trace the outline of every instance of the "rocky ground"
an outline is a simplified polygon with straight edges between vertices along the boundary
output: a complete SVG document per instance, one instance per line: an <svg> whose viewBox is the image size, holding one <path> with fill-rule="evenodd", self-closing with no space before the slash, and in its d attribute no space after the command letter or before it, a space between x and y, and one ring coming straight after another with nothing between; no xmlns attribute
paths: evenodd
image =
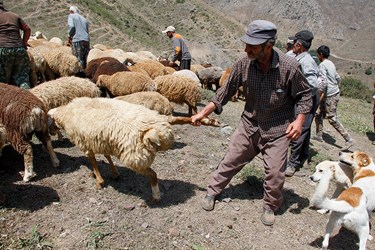
<svg viewBox="0 0 375 250"><path fill-rule="evenodd" d="M148 180L125 167L115 158L115 164L119 166L120 179L114 181L110 177L110 168L104 157L98 156L100 170L106 182L106 187L98 191L95 186L95 181L91 176L91 167L85 155L66 139L59 141L54 137L53 144L61 163L59 168L53 168L47 153L36 140L34 145L36 177L29 183L22 182L23 160L9 145L3 149L3 155L0 159L0 191L6 196L6 201L0 208L0 249L197 249L320 249L328 214L322 215L309 208L309 200L316 186L307 178L314 166L309 167L295 176L287 179L285 185L285 203L277 215L275 224L271 227L264 226L259 219L262 209L262 171L261 156L259 156L234 178L218 200L214 211L208 213L200 208L200 201L205 193L206 185L214 168L223 156L227 148L230 135L238 122L244 102L229 102L219 119L230 126L224 128L204 127L195 127L188 125L174 125L176 141L172 149L158 154L153 164L153 169L157 172L162 196L161 202L156 205L149 204L151 192ZM311 152L313 156L322 155L333 160L337 159L343 140L337 133L328 126L323 143L311 140ZM331 238L329 249L358 249L356 235L346 230L342 230ZM362 134L353 134L356 141L355 149L372 153L374 148L369 139ZM177 106L175 111L186 114L187 107ZM375 242L368 242L367 249L375 249Z"/></svg>

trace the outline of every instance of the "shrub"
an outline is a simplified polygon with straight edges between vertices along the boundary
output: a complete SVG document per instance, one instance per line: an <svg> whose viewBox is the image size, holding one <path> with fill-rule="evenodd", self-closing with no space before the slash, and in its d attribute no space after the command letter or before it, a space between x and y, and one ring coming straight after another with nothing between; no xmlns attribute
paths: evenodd
<svg viewBox="0 0 375 250"><path fill-rule="evenodd" d="M366 69L365 72L366 75L371 75L372 73L372 67L370 67Z"/></svg>
<svg viewBox="0 0 375 250"><path fill-rule="evenodd" d="M275 44L275 47L279 48L280 50L284 51L285 49L281 41L279 40L277 40Z"/></svg>
<svg viewBox="0 0 375 250"><path fill-rule="evenodd" d="M342 79L340 87L342 97L343 96L344 96L356 99L364 100L368 102L372 102L372 92L369 88L369 87L365 85L359 80L355 79L351 77L346 77Z"/></svg>

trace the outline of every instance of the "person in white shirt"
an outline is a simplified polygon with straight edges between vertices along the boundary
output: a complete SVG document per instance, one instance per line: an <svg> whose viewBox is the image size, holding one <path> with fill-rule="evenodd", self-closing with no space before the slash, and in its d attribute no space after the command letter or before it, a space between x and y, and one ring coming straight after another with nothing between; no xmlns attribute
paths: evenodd
<svg viewBox="0 0 375 250"><path fill-rule="evenodd" d="M78 59L81 65L83 70L87 67L87 57L90 50L90 42L89 27L89 23L86 18L79 14L79 9L75 6L71 6L69 9L70 13L68 17L68 42L71 43L72 48L72 52Z"/></svg>
<svg viewBox="0 0 375 250"><path fill-rule="evenodd" d="M339 74L337 73L335 65L328 58L330 54L330 50L328 46L322 45L317 50L317 55L320 62L319 67L319 76L318 85L319 93L321 97L320 101L319 108L315 117L316 131L316 136L313 138L319 141L323 141L323 120L324 118L328 119L329 123L336 129L345 140L346 144L342 147L341 151L348 150L352 146L354 141L348 132L344 127L339 121L337 115L337 105L339 101L340 93L339 85L341 80Z"/></svg>

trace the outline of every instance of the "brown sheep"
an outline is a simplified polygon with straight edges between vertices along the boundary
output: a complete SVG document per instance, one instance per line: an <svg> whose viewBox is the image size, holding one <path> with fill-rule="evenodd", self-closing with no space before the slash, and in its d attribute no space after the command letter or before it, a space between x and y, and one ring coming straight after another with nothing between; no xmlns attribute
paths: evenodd
<svg viewBox="0 0 375 250"><path fill-rule="evenodd" d="M164 76L160 76L154 79L157 91L164 96L170 101L180 104L186 103L189 108L189 115L196 114L197 112L197 105L201 100L201 89L198 85L197 82L188 77L176 75L166 75Z"/></svg>
<svg viewBox="0 0 375 250"><path fill-rule="evenodd" d="M222 87L226 82L229 77L230 74L232 70L232 67L227 67L229 68L226 68L221 77L219 82L219 86ZM245 100L245 98L243 94L243 86L240 86L236 93L232 98L231 101L235 102L239 99Z"/></svg>
<svg viewBox="0 0 375 250"><path fill-rule="evenodd" d="M48 151L54 167L58 166L59 162L53 149L48 131L48 121L46 108L40 100L29 91L11 85L0 83L0 123L4 125L7 135L7 139L11 145L15 148L15 150L24 156L24 162L25 170L23 180L26 182L30 180L34 175L33 170L33 151L30 142L34 133Z"/></svg>
<svg viewBox="0 0 375 250"><path fill-rule="evenodd" d="M96 83L97 86L106 90L107 94L111 97L131 94L136 92L147 91L156 91L155 84L150 77L141 73L135 72L118 72L110 76L108 75L100 75Z"/></svg>
<svg viewBox="0 0 375 250"><path fill-rule="evenodd" d="M135 64L133 67L138 68L145 70L152 79L154 79L159 76L166 75L169 73L165 70L165 66L161 63L157 61L151 60L143 60L145 61L141 61Z"/></svg>
<svg viewBox="0 0 375 250"><path fill-rule="evenodd" d="M107 75L112 75L117 72L125 71L129 71L129 70L125 64L112 57L104 57L100 58L94 59L89 62L85 71L85 75L89 78L95 83L97 82L99 76L104 74Z"/></svg>

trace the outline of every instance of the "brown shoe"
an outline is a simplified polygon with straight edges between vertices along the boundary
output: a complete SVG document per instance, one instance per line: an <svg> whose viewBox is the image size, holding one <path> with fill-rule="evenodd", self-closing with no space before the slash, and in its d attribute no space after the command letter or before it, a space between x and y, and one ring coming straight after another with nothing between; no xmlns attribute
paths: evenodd
<svg viewBox="0 0 375 250"><path fill-rule="evenodd" d="M207 211L212 211L214 209L215 203L215 197L211 195L210 195L207 193L205 197L203 199L201 203L202 208Z"/></svg>
<svg viewBox="0 0 375 250"><path fill-rule="evenodd" d="M260 219L261 219L262 223L267 226L272 226L274 224L275 220L275 216L273 211L268 209L263 209L263 212Z"/></svg>

